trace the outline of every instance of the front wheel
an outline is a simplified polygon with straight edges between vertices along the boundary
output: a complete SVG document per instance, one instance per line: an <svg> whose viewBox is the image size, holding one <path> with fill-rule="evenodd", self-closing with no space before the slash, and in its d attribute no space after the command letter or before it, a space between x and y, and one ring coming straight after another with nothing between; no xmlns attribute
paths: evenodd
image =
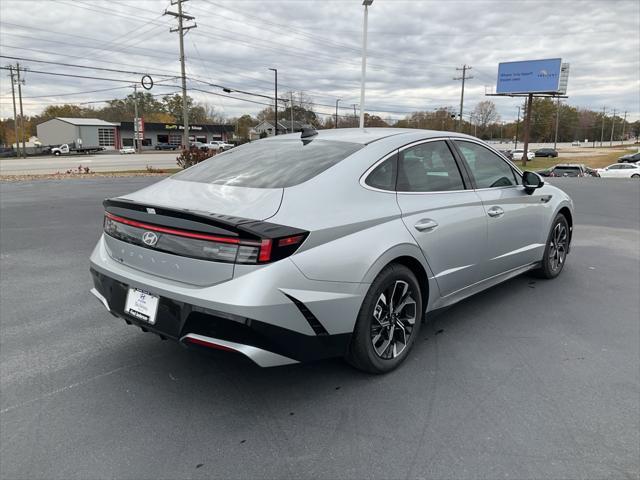
<svg viewBox="0 0 640 480"><path fill-rule="evenodd" d="M359 313L351 343L346 358L351 365L366 372L379 374L389 372L401 364L407 356L416 339L421 325L423 313L423 302L420 287L414 274L406 266L398 264L390 264L378 275L367 292Z"/></svg>
<svg viewBox="0 0 640 480"><path fill-rule="evenodd" d="M631 178L636 179L640 179L640 174L633 174L631 177Z"/></svg>
<svg viewBox="0 0 640 480"><path fill-rule="evenodd" d="M543 257L540 268L537 272L542 278L552 279L558 276L561 272L566 262L566 257L569 249L570 235L568 223L563 214L558 214L555 218L549 233Z"/></svg>

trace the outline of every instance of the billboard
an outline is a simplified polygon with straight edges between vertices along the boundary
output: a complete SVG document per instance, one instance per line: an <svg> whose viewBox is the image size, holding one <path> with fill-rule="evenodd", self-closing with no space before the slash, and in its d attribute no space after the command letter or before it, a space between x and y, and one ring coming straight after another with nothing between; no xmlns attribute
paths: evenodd
<svg viewBox="0 0 640 480"><path fill-rule="evenodd" d="M562 62L560 58L534 60L499 63L496 94L517 94L540 93L558 93L560 84Z"/></svg>

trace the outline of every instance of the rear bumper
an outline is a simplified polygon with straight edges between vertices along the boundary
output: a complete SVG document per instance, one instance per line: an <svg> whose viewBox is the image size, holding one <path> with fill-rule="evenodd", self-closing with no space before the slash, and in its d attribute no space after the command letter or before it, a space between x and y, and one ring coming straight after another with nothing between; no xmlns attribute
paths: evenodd
<svg viewBox="0 0 640 480"><path fill-rule="evenodd" d="M194 305L164 297L160 297L155 325L151 325L125 313L124 308L129 286L91 268L90 271L93 278L94 287L90 291L105 307L112 315L124 319L128 324L140 327L143 331L157 334L162 338L180 342L186 346L204 347L237 352L246 356L262 367L276 366L345 355L352 334L348 333L329 335L307 335L250 318L202 308Z"/></svg>
<svg viewBox="0 0 640 480"><path fill-rule="evenodd" d="M260 268L243 270L238 267L232 279L211 285L193 285L171 280L133 268L113 259L101 238L91 257L92 293L112 314L142 329L189 346L205 347L236 351L248 357L261 366L271 366L345 355L361 303L368 286L364 284L308 280L288 258ZM153 326L124 312L125 302L129 287L142 289L160 297L156 321Z"/></svg>

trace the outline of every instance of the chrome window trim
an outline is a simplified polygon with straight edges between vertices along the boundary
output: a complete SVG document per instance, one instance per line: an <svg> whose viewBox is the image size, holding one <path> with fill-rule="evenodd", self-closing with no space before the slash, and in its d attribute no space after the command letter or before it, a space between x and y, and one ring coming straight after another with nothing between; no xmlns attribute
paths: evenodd
<svg viewBox="0 0 640 480"><path fill-rule="evenodd" d="M450 139L453 141L461 141L473 143L480 145L482 147L486 148L493 153L494 153L502 160L514 170L515 170L521 178L524 172L518 168L514 163L507 158L501 153L487 144L471 139L460 137L451 137ZM514 188L522 187L521 183L516 185L493 187L475 188L474 191L481 191Z"/></svg>
<svg viewBox="0 0 640 480"><path fill-rule="evenodd" d="M378 160L363 173L360 177L359 181L360 185L366 189L373 191L385 193L389 193L396 194L395 188L394 190L389 190L381 189L371 186L366 183L366 180L371 173L382 163L398 153L398 149L396 149L389 153L388 153Z"/></svg>
<svg viewBox="0 0 640 480"><path fill-rule="evenodd" d="M420 195L443 194L447 194L474 191L472 188L467 188L460 190L432 191L433 192L408 192L393 190L386 190L380 189L370 186L365 182L367 178L375 168L389 158L409 148L422 144L437 141L445 141L452 138L461 138L459 137L454 137L443 136L439 137L436 137L414 141L398 148L383 157L366 170L360 178L360 184L366 189L379 192L388 193L407 195ZM454 153L451 152L452 156L457 163Z"/></svg>

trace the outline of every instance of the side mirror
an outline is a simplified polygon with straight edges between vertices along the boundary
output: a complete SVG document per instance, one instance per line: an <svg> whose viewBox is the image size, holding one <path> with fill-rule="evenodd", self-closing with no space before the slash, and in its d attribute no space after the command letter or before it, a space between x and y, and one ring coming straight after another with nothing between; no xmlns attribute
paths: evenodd
<svg viewBox="0 0 640 480"><path fill-rule="evenodd" d="M522 184L524 187L526 192L529 194L533 193L534 190L540 188L544 185L544 181L541 176L534 172L528 171L524 171L522 179Z"/></svg>

